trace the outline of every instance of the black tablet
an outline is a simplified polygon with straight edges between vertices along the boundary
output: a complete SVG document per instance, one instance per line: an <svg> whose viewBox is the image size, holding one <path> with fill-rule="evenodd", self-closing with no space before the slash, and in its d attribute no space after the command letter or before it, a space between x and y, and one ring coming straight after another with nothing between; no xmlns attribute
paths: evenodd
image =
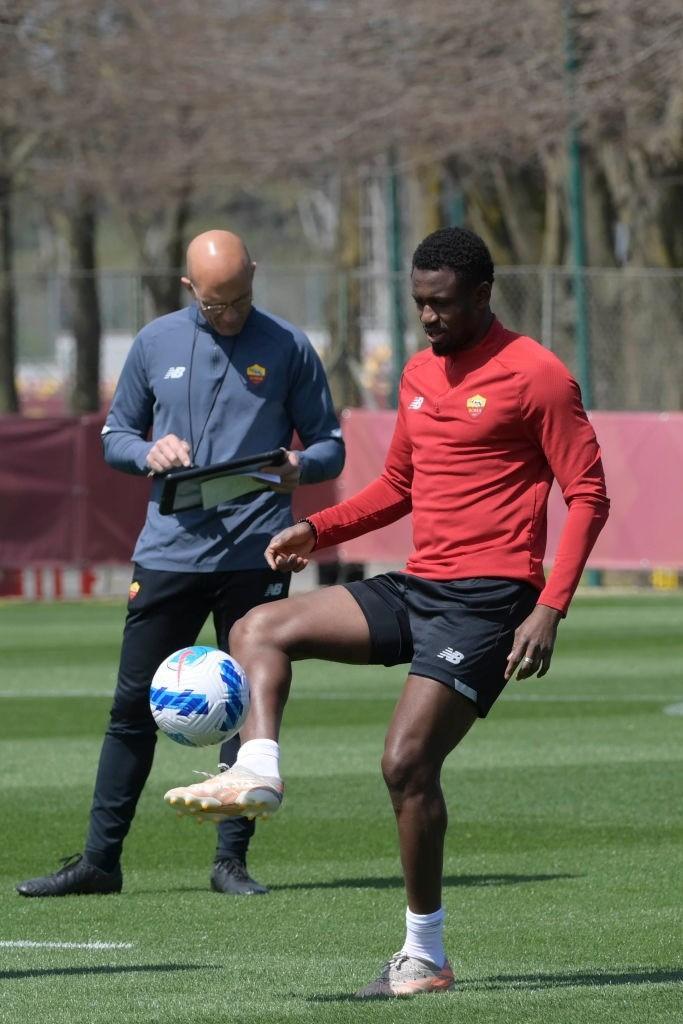
<svg viewBox="0 0 683 1024"><path fill-rule="evenodd" d="M239 458L207 466L173 470L164 477L159 506L160 514L167 515L193 508L209 508L249 492L263 489L280 478L261 473L261 467L269 465L277 466L286 462L287 452L283 447L273 450Z"/></svg>

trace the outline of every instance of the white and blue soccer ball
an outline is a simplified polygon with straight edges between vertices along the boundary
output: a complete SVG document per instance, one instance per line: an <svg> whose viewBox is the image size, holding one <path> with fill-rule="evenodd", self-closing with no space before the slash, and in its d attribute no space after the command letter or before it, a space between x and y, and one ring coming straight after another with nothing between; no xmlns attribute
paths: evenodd
<svg viewBox="0 0 683 1024"><path fill-rule="evenodd" d="M249 686L243 667L226 653L216 648L204 646L190 646L177 651L164 660L155 673L150 690L150 708L159 729L176 742L187 746L198 747L221 743L238 732L249 711Z"/></svg>

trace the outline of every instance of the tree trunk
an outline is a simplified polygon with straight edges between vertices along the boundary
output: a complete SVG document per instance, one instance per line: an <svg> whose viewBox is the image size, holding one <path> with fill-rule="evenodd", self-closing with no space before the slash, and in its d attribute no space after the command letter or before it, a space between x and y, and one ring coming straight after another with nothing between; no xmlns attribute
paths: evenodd
<svg viewBox="0 0 683 1024"><path fill-rule="evenodd" d="M543 220L544 214L542 188L538 167L529 165L518 167L496 161L492 165L492 175L498 201L498 206L502 215L512 254L512 264L533 265L538 264L541 253L544 225Z"/></svg>
<svg viewBox="0 0 683 1024"><path fill-rule="evenodd" d="M15 296L12 277L13 267L11 190L11 181L9 176L0 176L0 413L15 413L19 411L19 400L16 385L16 315Z"/></svg>
<svg viewBox="0 0 683 1024"><path fill-rule="evenodd" d="M541 256L541 262L547 266L558 266L563 264L566 258L567 242L565 193L566 161L563 152L548 148L543 154L541 158L545 178L544 193L544 223Z"/></svg>
<svg viewBox="0 0 683 1024"><path fill-rule="evenodd" d="M72 411L77 414L98 411L100 407L99 378L101 323L96 271L96 204L92 194L81 187L77 193L75 203L69 214L68 225L68 237L71 272L71 324L75 341L75 369L70 403Z"/></svg>
<svg viewBox="0 0 683 1024"><path fill-rule="evenodd" d="M595 267L608 267L616 265L614 240L614 230L617 213L607 178L593 149L586 146L583 151L583 179L584 207L583 211L588 265Z"/></svg>
<svg viewBox="0 0 683 1024"><path fill-rule="evenodd" d="M436 161L425 165L420 165L415 174L419 200L417 222L417 231L410 241L412 250L424 237L444 226L444 221L442 195L442 168Z"/></svg>
<svg viewBox="0 0 683 1024"><path fill-rule="evenodd" d="M184 260L185 236L192 209L191 200L191 187L188 182L181 189L167 225L162 228L164 237L161 245L155 246L150 244L149 233L137 225L133 229L146 268L151 268L143 273L142 282L151 295L156 316L162 316L178 309L182 304L182 286L180 282L180 273ZM160 270L154 271L155 265Z"/></svg>
<svg viewBox="0 0 683 1024"><path fill-rule="evenodd" d="M353 172L341 172L343 176L340 189L337 237L335 254L336 284L329 297L327 317L330 335L330 345L326 361L326 368L334 403L337 410L362 405L360 378L362 361L361 316L361 295L359 269L361 256L359 223L360 205L360 184Z"/></svg>
<svg viewBox="0 0 683 1024"><path fill-rule="evenodd" d="M620 315L614 324L614 333L619 341L612 360L614 376L619 376L618 399L622 408L680 408L683 394L683 375L681 360L677 358L683 321L679 313L675 283L646 273L638 274L637 268L668 267L674 262L676 253L674 237L680 234L680 196L678 207L675 201L677 190L663 188L653 175L647 154L633 146L626 157L620 144L609 142L596 145L596 153L610 190L616 215L621 223L628 226L630 234L626 262L636 273L623 278L618 294ZM642 358L646 349L647 359Z"/></svg>
<svg viewBox="0 0 683 1024"><path fill-rule="evenodd" d="M490 178L468 176L465 183L467 202L467 216L468 224L486 243L490 251L495 266L514 264L514 252L500 205L499 198L493 187Z"/></svg>

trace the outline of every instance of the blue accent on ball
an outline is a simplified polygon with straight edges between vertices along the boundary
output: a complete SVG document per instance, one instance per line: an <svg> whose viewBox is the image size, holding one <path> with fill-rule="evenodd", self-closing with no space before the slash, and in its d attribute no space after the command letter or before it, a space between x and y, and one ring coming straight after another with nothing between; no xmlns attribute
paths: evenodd
<svg viewBox="0 0 683 1024"><path fill-rule="evenodd" d="M176 712L179 717L189 717L193 715L207 715L209 710L207 695L187 689L180 691L173 691L163 687L151 687L150 692L150 704L157 710L170 709Z"/></svg>
<svg viewBox="0 0 683 1024"><path fill-rule="evenodd" d="M244 708L242 696L243 680L231 661L225 660L220 662L220 673L227 691L225 703L225 718L220 727L221 731L228 731L234 728L242 716Z"/></svg>
<svg viewBox="0 0 683 1024"><path fill-rule="evenodd" d="M168 733L167 731L166 735L171 739L180 744L185 745L190 747L194 747L195 745L192 741L182 734L180 733Z"/></svg>

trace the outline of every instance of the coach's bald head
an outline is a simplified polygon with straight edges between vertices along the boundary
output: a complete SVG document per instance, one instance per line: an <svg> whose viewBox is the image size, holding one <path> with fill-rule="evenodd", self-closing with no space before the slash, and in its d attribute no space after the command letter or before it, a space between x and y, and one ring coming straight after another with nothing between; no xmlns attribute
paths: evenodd
<svg viewBox="0 0 683 1024"><path fill-rule="evenodd" d="M188 246L186 260L187 275L182 278L182 282L195 297L205 318L218 333L229 336L239 334L251 310L252 298L252 283L255 266L242 239L232 232L221 230L210 230L197 235Z"/></svg>

